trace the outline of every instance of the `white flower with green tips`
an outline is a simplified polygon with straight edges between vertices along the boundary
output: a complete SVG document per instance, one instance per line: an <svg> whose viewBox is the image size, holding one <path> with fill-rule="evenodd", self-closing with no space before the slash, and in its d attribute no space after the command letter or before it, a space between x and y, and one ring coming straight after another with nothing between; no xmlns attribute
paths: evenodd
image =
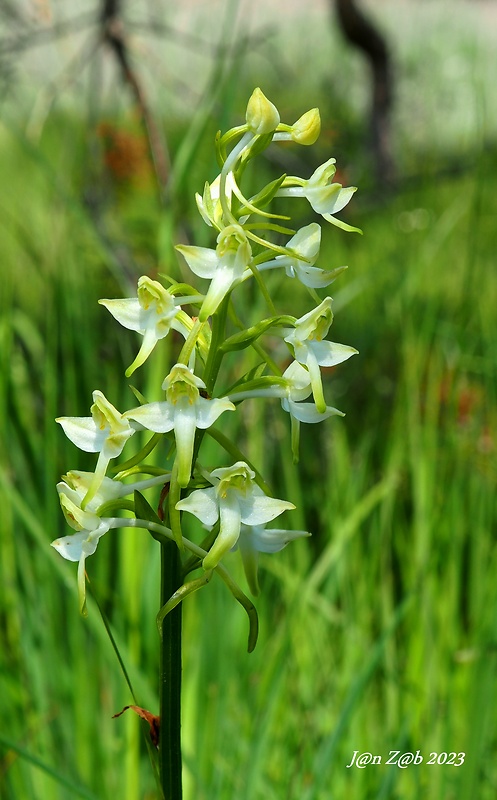
<svg viewBox="0 0 497 800"><path fill-rule="evenodd" d="M214 314L222 300L239 280L251 261L251 248L243 227L237 224L232 224L222 229L217 238L217 246L215 250L198 246L177 245L176 249L182 253L191 270L200 277L210 279L210 285L199 313L199 322L204 322L210 315Z"/></svg>
<svg viewBox="0 0 497 800"><path fill-rule="evenodd" d="M341 184L332 182L336 169L336 159L332 158L318 167L308 180L293 176L286 177L276 196L283 197L302 197L306 198L315 212L323 216L325 220L346 231L361 233L360 229L351 226L338 219L334 215L341 211L349 202L358 187L350 187L344 188Z"/></svg>
<svg viewBox="0 0 497 800"><path fill-rule="evenodd" d="M118 519L110 517L100 517L97 512L105 504L131 494L136 490L142 491L153 486L166 483L171 479L169 474L157 476L133 483L125 484L119 481L104 477L98 489L83 511L81 506L94 480L94 474L75 470L67 473L57 485L57 489L62 510L67 522L77 533L56 539L51 544L63 558L73 562L78 562L78 587L80 610L84 614L86 589L85 584L85 562L87 557L94 554L97 548L100 538L112 528L120 524Z"/></svg>
<svg viewBox="0 0 497 800"><path fill-rule="evenodd" d="M55 419L62 427L67 437L80 449L86 452L98 452L99 456L94 474L83 502L83 508L90 502L100 488L110 460L120 455L127 441L135 432L136 428L132 427L127 417L119 412L105 397L101 391L95 390L93 394L93 404L90 409L92 417L62 417Z"/></svg>
<svg viewBox="0 0 497 800"><path fill-rule="evenodd" d="M100 539L110 529L112 520L108 518L101 518L94 511L104 502L115 499L119 496L119 487L110 479L105 479L100 485L99 489L88 504L88 510L82 510L81 502L93 480L93 475L89 474L91 479L77 482L77 488L73 488L73 484L69 473L66 477L68 483L62 482L56 485L63 513L67 522L77 533L57 539L51 543L63 558L73 562L78 562L78 587L79 601L81 613L85 613L86 598L85 564L86 558L95 553Z"/></svg>
<svg viewBox="0 0 497 800"><path fill-rule="evenodd" d="M326 413L327 408L323 393L320 366L331 367L343 362L358 352L355 348L345 345L323 340L327 334L333 320L333 315L331 310L332 298L327 297L314 309L296 321L294 328L286 331L285 341L292 346L295 360L308 369L314 398L319 413Z"/></svg>
<svg viewBox="0 0 497 800"><path fill-rule="evenodd" d="M298 231L285 245L286 249L292 251L292 255L277 255L274 259L261 263L258 267L259 272L277 268L284 267L288 277L297 279L304 285L311 288L322 288L331 284L346 267L340 267L330 271L313 267L319 256L321 237L321 226L316 223L312 223Z"/></svg>
<svg viewBox="0 0 497 800"><path fill-rule="evenodd" d="M178 482L181 487L186 487L190 479L196 429L207 429L216 421L223 412L235 410L235 406L227 398L209 399L200 395L200 390L205 390L205 383L192 372L186 365L178 363L172 369L161 386L166 391L166 400L147 404L127 412L127 416L146 429L158 433L164 433L174 430L176 442L178 473Z"/></svg>
<svg viewBox="0 0 497 800"><path fill-rule="evenodd" d="M126 328L137 332L143 336L143 341L137 356L125 373L128 378L139 366L145 362L159 340L167 336L172 328L182 334L186 339L193 323L191 319L181 308L182 298L176 298L159 283L145 276L138 279L137 298L105 299L99 300L100 304L107 308L117 321Z"/></svg>
<svg viewBox="0 0 497 800"><path fill-rule="evenodd" d="M335 415L344 416L343 412L331 406L326 406L325 412L320 412L314 403L300 402L305 399L311 394L312 390L311 379L309 371L298 362L294 360L285 371L282 376L288 381L288 392L281 400L282 407L285 411L289 412L292 417L299 422L310 423L317 423Z"/></svg>
<svg viewBox="0 0 497 800"><path fill-rule="evenodd" d="M266 496L254 480L255 474L245 462L241 461L230 467L216 469L207 476L212 488L194 490L188 497L181 500L176 504L176 510L189 512L210 528L220 521L220 529L217 538L203 561L204 570L214 569L225 554L234 547L239 538L242 524L251 526L262 525L277 517L286 510L295 509L293 503Z"/></svg>
<svg viewBox="0 0 497 800"><path fill-rule="evenodd" d="M259 553L275 553L281 551L288 543L297 539L311 536L309 532L300 530L266 529L264 525L251 526L242 524L238 541L234 547L239 549L246 577L251 593L255 596L259 595L258 568Z"/></svg>
<svg viewBox="0 0 497 800"><path fill-rule="evenodd" d="M309 403L301 402L308 398L312 391L311 377L308 369L303 366L297 361L293 361L285 371L281 377L264 376L251 382L245 386L241 384L239 390L235 389L228 397L235 402L252 398L279 398L283 409L290 414L291 422L291 436L292 450L294 462L298 462L300 431L300 423L312 424L324 421L332 416L344 416L343 412L326 404L323 411L317 409L315 402Z"/></svg>

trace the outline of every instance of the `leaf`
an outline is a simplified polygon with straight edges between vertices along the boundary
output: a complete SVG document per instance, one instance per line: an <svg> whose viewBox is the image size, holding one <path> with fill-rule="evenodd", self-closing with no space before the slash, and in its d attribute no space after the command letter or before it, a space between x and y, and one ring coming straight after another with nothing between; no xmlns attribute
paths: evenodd
<svg viewBox="0 0 497 800"><path fill-rule="evenodd" d="M212 570L208 570L200 577L184 584L174 592L167 602L160 610L157 616L157 624L161 640L163 630L162 625L164 618L178 605L188 596L202 588L210 582L212 575Z"/></svg>
<svg viewBox="0 0 497 800"><path fill-rule="evenodd" d="M262 321L258 324L228 338L219 348L222 352L226 352L243 349L247 347L269 329L276 327L293 326L296 318L285 315L281 315L268 318Z"/></svg>
<svg viewBox="0 0 497 800"><path fill-rule="evenodd" d="M223 390L220 396L226 396L233 392L235 388L242 385L247 382L252 381L262 376L267 366L266 362L260 362L259 364L251 369L242 376L234 383L230 387L225 390Z"/></svg>
<svg viewBox="0 0 497 800"><path fill-rule="evenodd" d="M286 173L279 178L271 182L250 199L251 204L259 208L263 208L271 202L275 196L277 191L280 189L286 177Z"/></svg>
<svg viewBox="0 0 497 800"><path fill-rule="evenodd" d="M135 490L134 493L134 497L135 515L137 519L143 519L160 525L164 524L145 498L139 491Z"/></svg>

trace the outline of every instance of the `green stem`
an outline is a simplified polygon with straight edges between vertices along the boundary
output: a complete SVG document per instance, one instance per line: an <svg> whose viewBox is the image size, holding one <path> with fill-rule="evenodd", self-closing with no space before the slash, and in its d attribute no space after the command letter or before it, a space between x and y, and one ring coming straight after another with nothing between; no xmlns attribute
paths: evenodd
<svg viewBox="0 0 497 800"><path fill-rule="evenodd" d="M212 334L208 357L205 367L203 379L206 385L207 392L212 395L222 359L224 355L220 348L225 339L226 321L230 299L230 292L223 299L217 311L213 316L212 323Z"/></svg>
<svg viewBox="0 0 497 800"><path fill-rule="evenodd" d="M195 346L205 323L197 319L194 324L185 342L178 358L178 362L187 365L191 354Z"/></svg>
<svg viewBox="0 0 497 800"><path fill-rule="evenodd" d="M161 724L159 750L159 765L162 788L165 800L182 800L181 712L181 681L182 659L181 643L182 633L182 605L178 604L161 622L160 658L160 714ZM182 573L181 562L178 548L174 542L162 542L161 547L161 590L160 609L164 606L170 598L182 585Z"/></svg>

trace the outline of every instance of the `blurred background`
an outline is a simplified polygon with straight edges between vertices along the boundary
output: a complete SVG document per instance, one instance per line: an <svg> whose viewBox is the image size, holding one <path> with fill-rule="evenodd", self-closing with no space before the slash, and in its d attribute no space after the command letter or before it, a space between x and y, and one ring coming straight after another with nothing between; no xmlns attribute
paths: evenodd
<svg viewBox="0 0 497 800"><path fill-rule="evenodd" d="M173 246L178 242L213 246L193 197L217 172L213 144L215 132L242 123L252 88L260 86L289 124L310 108L319 105L324 129L314 148L270 147L255 179L257 187L284 172L308 177L321 162L335 156L341 183L360 187L342 217L365 231L362 237L324 225L320 267L350 266L333 287L335 318L330 338L356 347L361 354L324 377L327 399L347 416L303 429L299 466L289 464L289 431L277 404L246 403L236 437L279 496L291 499L298 507L286 524L312 531L313 539L296 542L279 555L261 557L260 638L254 654L246 654L247 623L242 611L217 581L184 603L184 704L185 798L200 800L472 799L495 798L497 788L495 708L497 655L496 450L497 54L497 3L490 0L341 0L294 2L123 0L0 0L0 643L0 796L6 800L156 798L142 725L135 715L111 716L133 700L95 601L86 620L78 615L75 568L48 546L55 537L67 534L54 485L68 469L93 469L94 459L74 449L54 422L56 415L86 415L97 387L121 410L134 402L123 372L138 349L134 335L118 327L97 300L134 294L139 275L191 277ZM141 706L157 712L158 545L141 531L122 530L104 538L87 572ZM388 756L390 750L421 752L425 763L404 769L386 765L346 769L355 750ZM166 343L132 379L150 397L168 370L170 354ZM306 291L294 292L276 275L271 286L281 312L291 303L296 317L310 308ZM247 313L265 314L263 299L255 292L247 297ZM466 753L462 767L445 762L444 754ZM226 564L242 582L237 553ZM298 225L314 219L302 202Z"/></svg>

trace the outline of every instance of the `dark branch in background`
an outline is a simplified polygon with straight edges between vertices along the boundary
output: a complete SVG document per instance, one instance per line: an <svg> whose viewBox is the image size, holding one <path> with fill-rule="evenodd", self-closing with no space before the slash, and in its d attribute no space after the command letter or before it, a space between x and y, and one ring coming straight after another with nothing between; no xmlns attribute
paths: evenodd
<svg viewBox="0 0 497 800"><path fill-rule="evenodd" d="M133 94L146 132L146 136L151 158L161 198L163 201L170 169L170 161L166 146L155 120L147 104L144 92L136 74L132 67L126 40L124 26L121 14L121 0L103 0L101 22L104 42L108 45L114 54L121 70L123 79L129 86Z"/></svg>
<svg viewBox="0 0 497 800"><path fill-rule="evenodd" d="M390 184L394 181L394 166L392 157L390 115L393 97L393 72L389 49L384 38L364 15L353 0L335 0L335 8L339 25L346 39L354 46L361 50L369 61L372 75L372 96L370 122L371 144L375 161L378 182Z"/></svg>

